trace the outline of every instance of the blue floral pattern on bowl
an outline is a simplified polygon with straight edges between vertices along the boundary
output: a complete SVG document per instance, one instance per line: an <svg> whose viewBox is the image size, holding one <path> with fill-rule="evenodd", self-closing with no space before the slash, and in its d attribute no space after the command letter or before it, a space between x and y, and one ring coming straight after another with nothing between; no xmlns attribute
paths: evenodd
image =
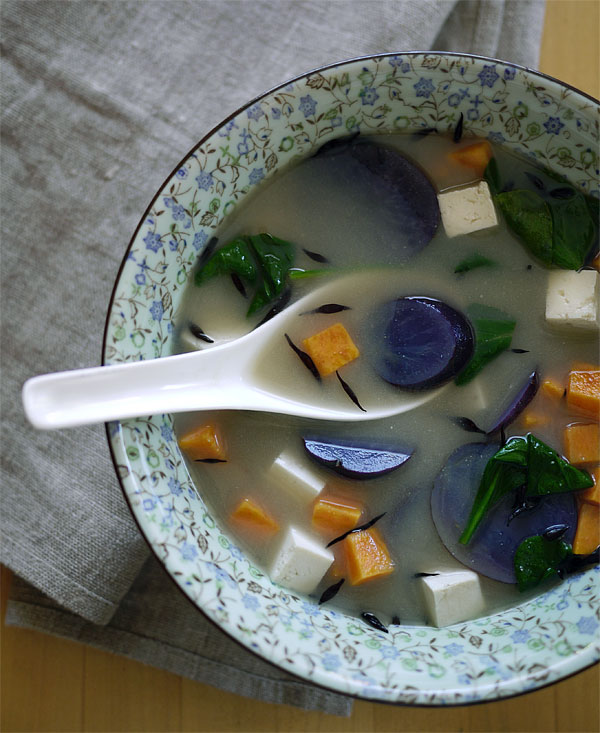
<svg viewBox="0 0 600 733"><path fill-rule="evenodd" d="M118 278L107 321L104 358L106 364L161 357L173 352L177 311L198 256L223 221L260 183L331 139L357 131L370 134L436 128L441 131L452 129L463 114L465 134L485 137L527 155L561 173L587 193L598 196L598 105L593 100L547 77L505 62L453 54L405 53L359 59L311 72L275 89L247 105L207 136L177 167L146 211L132 240ZM368 626L360 620L329 609L277 586L239 549L207 509L186 468L174 436L171 416L160 415L109 424L109 443L125 495L147 541L178 585L205 614L250 650L290 672L337 691L370 699L409 704L457 704L498 698L535 689L586 667L600 658L598 568L577 575L528 602L504 612L440 630L427 627L391 626L387 635Z"/></svg>

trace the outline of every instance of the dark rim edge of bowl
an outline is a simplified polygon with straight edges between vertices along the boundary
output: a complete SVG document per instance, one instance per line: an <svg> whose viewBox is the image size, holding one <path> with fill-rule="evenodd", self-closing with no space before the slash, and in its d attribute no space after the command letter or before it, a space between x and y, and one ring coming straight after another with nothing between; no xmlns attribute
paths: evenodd
<svg viewBox="0 0 600 733"><path fill-rule="evenodd" d="M129 241L115 278L108 305L102 342L101 363L104 367L110 319L116 292L124 267L139 231L153 206L168 182L195 150L226 124L242 112L265 97L291 84L299 81L311 75L353 63L371 60L375 58L386 58L400 55L413 57L423 55L460 57L503 64L542 78L575 92L596 105L600 105L599 100L575 87L552 76L523 65L500 59L469 53L437 51L412 51L388 52L350 58L313 68L264 91L239 107L213 127L183 156L163 181L141 217ZM482 699L470 701L441 701L437 703L428 703L393 701L367 697L358 694L335 689L323 683L305 677L293 671L282 667L246 645L211 618L192 600L167 569L150 542L132 508L124 485L119 475L118 466L110 434L110 424L105 422L105 433L114 470L122 493L131 515L141 535L168 578L193 607L198 611L217 629L246 651L255 655L278 670L284 671L303 683L313 685L326 691L360 701L386 704L401 707L437 708L441 706L455 707L479 705L514 698L552 686L600 663L599 658L570 673L548 682L538 685L532 689L501 695L492 699Z"/></svg>

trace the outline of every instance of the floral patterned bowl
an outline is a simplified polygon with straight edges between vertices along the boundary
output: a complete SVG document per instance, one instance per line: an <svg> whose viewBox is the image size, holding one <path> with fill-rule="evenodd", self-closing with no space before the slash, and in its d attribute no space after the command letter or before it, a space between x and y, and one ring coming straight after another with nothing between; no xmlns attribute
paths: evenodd
<svg viewBox="0 0 600 733"><path fill-rule="evenodd" d="M407 53L358 59L310 72L253 100L206 136L180 163L153 200L135 232L120 271L109 310L104 345L104 362L111 364L172 354L176 316L195 261L214 231L255 186L330 139L353 132L407 131L431 127L453 129L462 111L466 133L485 137L531 156L560 173L588 193L598 196L598 102L554 80L510 63L457 54ZM288 671L333 690L375 700L416 704L457 704L509 696L548 684L592 664L599 657L598 568L572 577L534 599L506 612L445 628L394 626L386 635L349 616L323 608L272 583L235 544L203 502L202 487L193 484L174 438L171 415L157 415L108 425L109 441L118 475L131 510L152 549L184 593L221 628L252 651Z"/></svg>

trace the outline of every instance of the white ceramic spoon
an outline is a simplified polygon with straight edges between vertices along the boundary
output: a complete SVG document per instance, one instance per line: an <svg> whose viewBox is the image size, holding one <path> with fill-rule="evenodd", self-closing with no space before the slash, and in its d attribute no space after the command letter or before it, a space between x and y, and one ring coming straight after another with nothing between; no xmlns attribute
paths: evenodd
<svg viewBox="0 0 600 733"><path fill-rule="evenodd" d="M361 411L348 399L347 406L339 399L332 408L315 397L302 401L271 390L255 376L255 365L277 339L282 340L286 332L291 331L299 314L333 300L344 303L343 297L360 289L367 307L387 291L392 293L399 276L397 270L379 270L340 276L306 295L254 331L234 340L200 351L155 359L55 373L31 378L24 385L22 395L26 417L38 429L56 429L149 415L204 410L236 409L262 411L335 421L357 421L378 419L410 410L434 397L440 389L412 393L394 389L394 398L382 402L366 412ZM298 361L300 373L306 368Z"/></svg>

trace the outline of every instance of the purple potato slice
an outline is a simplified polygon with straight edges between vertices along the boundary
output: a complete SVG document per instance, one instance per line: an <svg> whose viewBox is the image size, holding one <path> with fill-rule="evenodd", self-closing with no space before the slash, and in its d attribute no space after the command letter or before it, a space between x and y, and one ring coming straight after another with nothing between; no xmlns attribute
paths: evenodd
<svg viewBox="0 0 600 733"><path fill-rule="evenodd" d="M364 479L375 478L399 468L411 457L412 453L408 451L351 444L342 442L335 442L305 438L303 440L304 446L309 455L319 463L346 477L357 479Z"/></svg>
<svg viewBox="0 0 600 733"><path fill-rule="evenodd" d="M512 398L510 403L486 434L490 435L501 430L509 425L516 420L516 419L530 402L536 394L539 388L539 376L537 370L531 373L523 386L516 395Z"/></svg>
<svg viewBox="0 0 600 733"><path fill-rule="evenodd" d="M391 214L397 223L398 242L390 242L391 247L405 242L411 253L418 252L429 243L437 231L440 221L440 213L436 189L426 174L420 167L393 148L367 140L362 140L357 134L328 142L317 151L313 164L323 166L322 175L332 175L338 189L347 191L349 203L358 195L367 195L376 207ZM346 216L352 216L351 206Z"/></svg>
<svg viewBox="0 0 600 733"><path fill-rule="evenodd" d="M471 443L460 447L452 453L435 481L431 496L432 517L441 540L452 555L469 568L493 579L508 583L516 583L513 560L516 548L527 537L540 534L553 525L564 524L568 528L561 539L572 544L577 522L577 513L575 497L569 493L550 495L543 498L536 507L517 516L507 525L514 501L514 495L507 495L485 516L468 545L459 544L459 538L465 526L487 462L500 447L497 443Z"/></svg>
<svg viewBox="0 0 600 733"><path fill-rule="evenodd" d="M442 301L426 297L409 296L390 301L379 307L369 321L368 348L365 352L376 371L387 382L406 390L424 390L439 386L452 379L467 365L474 353L474 334L470 323L464 315Z"/></svg>

